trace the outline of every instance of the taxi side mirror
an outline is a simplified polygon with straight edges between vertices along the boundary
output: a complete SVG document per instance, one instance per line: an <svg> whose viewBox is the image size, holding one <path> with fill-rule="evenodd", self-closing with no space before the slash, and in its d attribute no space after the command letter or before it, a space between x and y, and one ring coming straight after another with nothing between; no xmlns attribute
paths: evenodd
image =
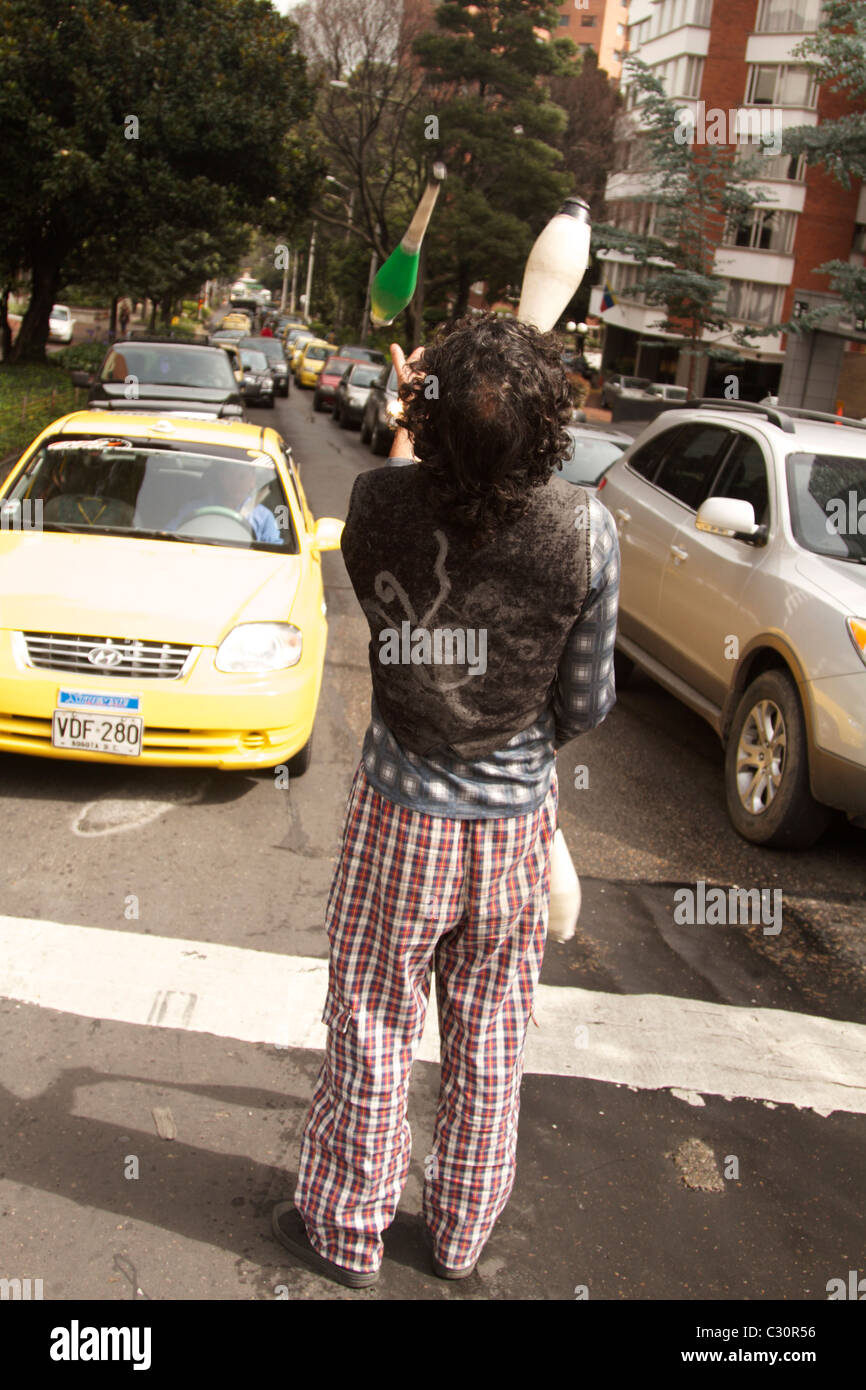
<svg viewBox="0 0 866 1390"><path fill-rule="evenodd" d="M318 552L340 550L341 540L344 524L342 520L330 517L319 518L316 523L312 538L312 548Z"/></svg>

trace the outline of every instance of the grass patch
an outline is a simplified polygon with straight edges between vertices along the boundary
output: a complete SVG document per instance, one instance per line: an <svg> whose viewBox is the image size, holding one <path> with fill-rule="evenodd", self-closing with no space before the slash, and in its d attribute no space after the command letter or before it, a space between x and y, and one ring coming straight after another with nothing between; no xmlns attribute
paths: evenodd
<svg viewBox="0 0 866 1390"><path fill-rule="evenodd" d="M56 419L71 412L83 403L79 398L87 394L73 389L68 373L57 366L46 364L19 365L11 364L0 364L0 460L11 454L20 455L40 432Z"/></svg>

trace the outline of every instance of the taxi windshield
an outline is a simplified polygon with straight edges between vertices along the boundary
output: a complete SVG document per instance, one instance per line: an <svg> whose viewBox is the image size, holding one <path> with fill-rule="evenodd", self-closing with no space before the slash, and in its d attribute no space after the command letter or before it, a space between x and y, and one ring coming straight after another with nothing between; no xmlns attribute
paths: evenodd
<svg viewBox="0 0 866 1390"><path fill-rule="evenodd" d="M156 442L100 437L49 440L36 452L3 501L4 512L29 502L28 514L40 516L42 531L68 531L161 539L299 554L299 545L289 505L273 460L267 454L224 446L163 446Z"/></svg>

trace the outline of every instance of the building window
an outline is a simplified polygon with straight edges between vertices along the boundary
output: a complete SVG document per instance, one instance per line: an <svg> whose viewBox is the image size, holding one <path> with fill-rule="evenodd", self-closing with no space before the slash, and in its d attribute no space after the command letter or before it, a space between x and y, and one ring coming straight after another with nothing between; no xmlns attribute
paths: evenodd
<svg viewBox="0 0 866 1390"><path fill-rule="evenodd" d="M595 27L596 20L594 15L584 15L581 19L581 27Z"/></svg>
<svg viewBox="0 0 866 1390"><path fill-rule="evenodd" d="M804 66L752 64L745 99L747 105L772 105L811 108L816 105L817 85L814 75Z"/></svg>
<svg viewBox="0 0 866 1390"><path fill-rule="evenodd" d="M567 27L570 22L570 16L567 14L559 16L559 27Z"/></svg>
<svg viewBox="0 0 866 1390"><path fill-rule="evenodd" d="M770 155L759 151L754 144L742 144L737 147L735 158L738 165L746 167L745 176L752 180L791 181L801 183L805 181L807 163L805 154L795 155Z"/></svg>
<svg viewBox="0 0 866 1390"><path fill-rule="evenodd" d="M862 254L866 253L866 224L856 224L854 237L852 247L852 254Z"/></svg>
<svg viewBox="0 0 866 1390"><path fill-rule="evenodd" d="M724 241L726 245L771 251L781 254L789 254L792 245L795 225L794 214L782 209L754 209L750 222L738 227L732 223L728 224Z"/></svg>
<svg viewBox="0 0 866 1390"><path fill-rule="evenodd" d="M689 56L685 60L685 71L680 92L676 94L685 97L698 97L700 92L703 70L703 57Z"/></svg>
<svg viewBox="0 0 866 1390"><path fill-rule="evenodd" d="M776 322L779 316L781 287L750 281L731 279L728 283L726 311L731 318L760 325L769 325Z"/></svg>
<svg viewBox="0 0 866 1390"><path fill-rule="evenodd" d="M821 8L821 0L760 0L755 32L768 32L811 33L817 30Z"/></svg>

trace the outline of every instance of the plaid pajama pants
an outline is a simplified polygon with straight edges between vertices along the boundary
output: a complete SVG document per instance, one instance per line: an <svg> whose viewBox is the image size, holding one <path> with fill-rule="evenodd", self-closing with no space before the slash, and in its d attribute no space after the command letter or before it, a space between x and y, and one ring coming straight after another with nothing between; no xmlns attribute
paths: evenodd
<svg viewBox="0 0 866 1390"><path fill-rule="evenodd" d="M379 1269L383 1251L381 1234L393 1221L408 1172L412 1137L406 1116L411 1067L421 1038L429 996L431 966L435 970L441 1042L441 1082L432 1149L424 1164L423 1213L437 1259L454 1268L474 1263L507 1202L514 1184L518 1117L525 1041L547 933L551 844L556 825L558 792L555 768L546 800L536 812L498 819L454 820L411 811L377 794L359 764L346 811L341 857L330 888L325 921L330 945L329 982L323 1020L328 1026L326 1051L303 1136L295 1201L315 1250L341 1266L366 1273Z"/></svg>

